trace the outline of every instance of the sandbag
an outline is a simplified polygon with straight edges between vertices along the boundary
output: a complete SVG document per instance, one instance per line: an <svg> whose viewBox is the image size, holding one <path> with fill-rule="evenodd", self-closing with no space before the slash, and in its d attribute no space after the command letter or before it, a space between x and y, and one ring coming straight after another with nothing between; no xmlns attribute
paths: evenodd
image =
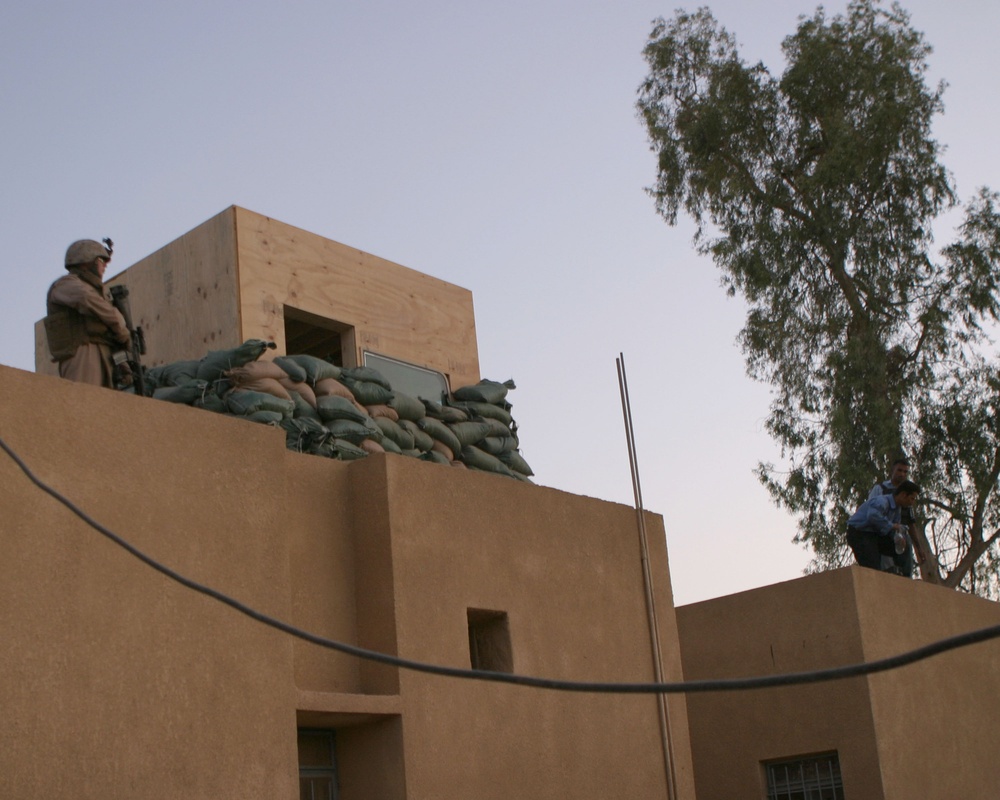
<svg viewBox="0 0 1000 800"><path fill-rule="evenodd" d="M370 382L375 383L388 390L392 388L387 379L376 369L369 367L354 367L341 369L341 379L359 382Z"/></svg>
<svg viewBox="0 0 1000 800"><path fill-rule="evenodd" d="M229 350L211 351L200 360L196 378L212 382L222 377L224 372L256 360L269 348L273 348L275 343L257 339L249 339L237 347Z"/></svg>
<svg viewBox="0 0 1000 800"><path fill-rule="evenodd" d="M428 450L430 451L423 452L421 456L421 460L439 464L448 465L452 464L452 459L450 459L438 451L434 450Z"/></svg>
<svg viewBox="0 0 1000 800"><path fill-rule="evenodd" d="M509 425L504 423L497 419L487 418L483 420L490 428L490 436L509 437L516 437Z"/></svg>
<svg viewBox="0 0 1000 800"><path fill-rule="evenodd" d="M388 405L396 411L401 420L407 420L415 422L424 417L427 413L423 402L412 396L398 391L394 391L394 397L388 401Z"/></svg>
<svg viewBox="0 0 1000 800"><path fill-rule="evenodd" d="M328 378L337 379L341 373L341 368L318 357L306 354L295 354L282 357L280 364L284 365L285 358L302 368L306 375L305 380L314 385L320 380Z"/></svg>
<svg viewBox="0 0 1000 800"><path fill-rule="evenodd" d="M497 456L500 461L514 471L523 475L530 476L534 474L530 467L517 450L508 450L502 452Z"/></svg>
<svg viewBox="0 0 1000 800"><path fill-rule="evenodd" d="M448 425L462 446L475 444L491 433L490 426L483 422L470 421L466 422L454 423Z"/></svg>
<svg viewBox="0 0 1000 800"><path fill-rule="evenodd" d="M370 454L386 453L386 449L379 443L371 439L366 438L359 443L359 447L367 453Z"/></svg>
<svg viewBox="0 0 1000 800"><path fill-rule="evenodd" d="M374 381L356 380L342 376L342 381L351 391L357 401L364 406L386 404L394 397L391 390Z"/></svg>
<svg viewBox="0 0 1000 800"><path fill-rule="evenodd" d="M387 436L385 436L380 442L381 447L383 448L384 452L401 455L403 451L402 450L397 443ZM362 443L362 447L364 447L364 443ZM371 441L370 439L365 441Z"/></svg>
<svg viewBox="0 0 1000 800"><path fill-rule="evenodd" d="M469 386L461 387L453 392L454 399L465 401L471 401L495 404L500 404L506 397L508 390L517 388L512 379L501 383L484 379L477 384Z"/></svg>
<svg viewBox="0 0 1000 800"><path fill-rule="evenodd" d="M276 426L280 426L281 421L285 418L281 412L263 409L242 416L242 418L247 419L254 422Z"/></svg>
<svg viewBox="0 0 1000 800"><path fill-rule="evenodd" d="M367 456L367 452L355 444L345 440L335 438L330 440L336 459L348 461L351 460L356 460Z"/></svg>
<svg viewBox="0 0 1000 800"><path fill-rule="evenodd" d="M414 447L421 451L426 451L431 449L434 441L431 436L419 428L416 422L406 419L401 419L398 424L405 431L413 435Z"/></svg>
<svg viewBox="0 0 1000 800"><path fill-rule="evenodd" d="M222 376L231 379L236 387L263 379L271 379L279 381L288 377L286 372L282 368L272 361L262 361L258 360L223 371Z"/></svg>
<svg viewBox="0 0 1000 800"><path fill-rule="evenodd" d="M154 389L152 397L156 399L174 403L192 405L195 401L204 397L209 391L209 384L205 381L191 380L181 385L165 386Z"/></svg>
<svg viewBox="0 0 1000 800"><path fill-rule="evenodd" d="M226 395L225 400L227 410L234 415L246 415L265 410L277 412L285 417L292 417L294 410L294 404L291 399L285 400L269 394L247 390L236 389Z"/></svg>
<svg viewBox="0 0 1000 800"><path fill-rule="evenodd" d="M375 424L382 430L384 437L392 440L402 450L414 449L415 441L413 435L405 430L397 423L389 418L383 417L372 417Z"/></svg>
<svg viewBox="0 0 1000 800"><path fill-rule="evenodd" d="M483 439L479 442L475 443L477 447L492 455L498 456L504 452L514 450L518 448L518 442L516 438L509 436L504 437L488 436Z"/></svg>
<svg viewBox="0 0 1000 800"><path fill-rule="evenodd" d="M370 416L374 418L383 417L387 418L395 422L398 422L399 416L397 412L388 405L383 404L379 405L366 406L366 410Z"/></svg>
<svg viewBox="0 0 1000 800"><path fill-rule="evenodd" d="M347 419L336 419L323 423L335 438L346 440L354 444L359 444L364 438L372 438L377 441L384 437L382 432L370 417L366 417L366 422L362 423Z"/></svg>
<svg viewBox="0 0 1000 800"><path fill-rule="evenodd" d="M294 404L293 416L296 418L310 419L320 422L321 418L315 406L310 404L298 391L290 391L289 393ZM308 386L304 383L299 386Z"/></svg>
<svg viewBox="0 0 1000 800"><path fill-rule="evenodd" d="M334 395L354 399L354 395L346 385L337 379L333 378L323 378L318 380L314 384L314 392L317 397L328 395Z"/></svg>
<svg viewBox="0 0 1000 800"><path fill-rule="evenodd" d="M511 470L496 457L489 454L474 446L469 445L463 448L461 452L461 460L468 466L476 469L512 477Z"/></svg>
<svg viewBox="0 0 1000 800"><path fill-rule="evenodd" d="M316 408L317 400L316 395L313 389L307 382L301 381L294 381L288 376L278 381L281 386L291 395L297 395L314 409Z"/></svg>
<svg viewBox="0 0 1000 800"><path fill-rule="evenodd" d="M318 454L332 455L318 452L321 444L333 437L329 432L319 421L306 418L283 419L280 425L286 432L286 448L298 452L310 452Z"/></svg>
<svg viewBox="0 0 1000 800"><path fill-rule="evenodd" d="M451 429L443 422L428 416L417 422L418 427L434 439L443 443L454 453L460 452L462 445Z"/></svg>
<svg viewBox="0 0 1000 800"><path fill-rule="evenodd" d="M510 411L498 405L490 403L471 401L453 401L449 403L450 407L461 409L473 417L481 417L498 421L506 426L510 426L513 420Z"/></svg>
<svg viewBox="0 0 1000 800"><path fill-rule="evenodd" d="M180 386L196 379L200 362L196 360L183 360L149 368L144 371L146 383L154 388L168 386Z"/></svg>
<svg viewBox="0 0 1000 800"><path fill-rule="evenodd" d="M245 390L264 393L286 400L292 400L288 391L274 378L263 377L239 383L234 383L234 389L239 390Z"/></svg>
<svg viewBox="0 0 1000 800"><path fill-rule="evenodd" d="M426 416L445 422L458 422L467 421L469 418L468 414L463 410L442 404L426 398L419 398L425 407Z"/></svg>
<svg viewBox="0 0 1000 800"><path fill-rule="evenodd" d="M431 450L431 452L436 452L445 458L449 463L455 460L455 454L453 450L445 444L438 440L434 440Z"/></svg>
<svg viewBox="0 0 1000 800"><path fill-rule="evenodd" d="M293 382L306 382L308 379L308 375L305 369L299 364L292 359L286 356L276 356L273 360L286 374Z"/></svg>
<svg viewBox="0 0 1000 800"><path fill-rule="evenodd" d="M340 419L350 420L361 423L370 418L366 412L359 410L351 400L337 395L324 395L317 398L317 411L321 419L325 422Z"/></svg>

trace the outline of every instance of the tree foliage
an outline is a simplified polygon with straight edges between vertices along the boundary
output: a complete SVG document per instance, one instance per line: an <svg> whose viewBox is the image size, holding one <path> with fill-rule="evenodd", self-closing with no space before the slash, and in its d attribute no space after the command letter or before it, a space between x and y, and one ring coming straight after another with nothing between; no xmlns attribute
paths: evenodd
<svg viewBox="0 0 1000 800"><path fill-rule="evenodd" d="M932 223L958 201L930 126L942 109L943 85L928 87L925 78L930 47L897 3L887 8L875 0L854 0L843 15L828 17L821 7L784 40L785 71L775 78L762 63L746 64L740 57L735 40L705 8L656 22L644 51L650 72L639 90L638 107L658 159L656 184L650 189L659 213L672 225L682 210L697 222L696 246L719 266L728 292L745 298L749 311L739 338L750 376L773 386L773 400L766 426L787 464L759 464L758 475L777 503L798 515L798 540L813 548L816 570L848 563L843 533L847 519L901 451L913 455L924 491L921 538L933 554L921 570L925 579L995 595L998 587L994 543L1000 521L997 481L1000 470L1000 369L985 356L988 329L999 315L1000 218L997 195L983 188L967 205L956 243L934 253Z"/></svg>

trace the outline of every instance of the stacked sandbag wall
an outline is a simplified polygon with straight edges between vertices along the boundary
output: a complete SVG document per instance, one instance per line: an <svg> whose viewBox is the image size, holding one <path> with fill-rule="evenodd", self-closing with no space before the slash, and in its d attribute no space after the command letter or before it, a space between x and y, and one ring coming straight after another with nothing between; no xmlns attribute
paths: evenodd
<svg viewBox="0 0 1000 800"><path fill-rule="evenodd" d="M146 370L147 387L154 398L180 403L283 428L289 450L345 460L360 459L371 453L387 452L453 466L490 472L529 482L533 472L520 453L517 429L506 394L515 383L486 380L458 389L444 401L413 397L395 390L377 370L368 367L342 368L310 355L277 356L271 361L258 360L273 343L252 338L233 350L212 351L200 360L174 362Z"/></svg>

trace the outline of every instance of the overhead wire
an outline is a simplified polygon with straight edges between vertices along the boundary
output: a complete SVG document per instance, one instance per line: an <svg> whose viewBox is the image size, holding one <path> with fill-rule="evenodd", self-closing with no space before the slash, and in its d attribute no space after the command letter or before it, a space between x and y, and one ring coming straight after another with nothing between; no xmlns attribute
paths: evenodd
<svg viewBox="0 0 1000 800"><path fill-rule="evenodd" d="M494 682L559 691L620 694L680 694L760 689L825 682L880 673L906 666L949 651L1000 638L1000 625L967 632L943 639L901 654L874 661L812 671L742 678L693 680L674 682L649 682L629 683L561 680L498 672L445 666L408 659L355 646L311 633L257 610L222 592L185 576L156 560L93 518L61 493L38 478L16 452L0 436L0 447L34 485L50 496L93 529L146 565L182 586L211 598L264 625L309 643L363 659L413 671L446 677Z"/></svg>

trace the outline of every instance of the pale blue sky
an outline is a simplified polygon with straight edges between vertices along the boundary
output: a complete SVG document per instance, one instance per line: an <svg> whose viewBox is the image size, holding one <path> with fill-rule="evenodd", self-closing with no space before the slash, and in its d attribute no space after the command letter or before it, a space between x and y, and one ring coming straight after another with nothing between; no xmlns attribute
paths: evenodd
<svg viewBox="0 0 1000 800"><path fill-rule="evenodd" d="M112 236L117 246L111 273L119 271L234 203L466 287L474 293L483 376L518 383L511 397L525 455L542 485L630 504L632 496L614 360L626 354L645 506L664 515L676 601L681 604L798 577L809 554L791 542L795 521L772 506L751 472L757 461L778 458L762 427L769 400L768 388L749 382L735 341L744 310L719 287L715 266L693 254L688 223L672 230L657 217L643 189L654 180L654 160L634 111L635 91L645 72L640 53L655 16L671 16L676 4L635 0L479 2L172 2L39 2L0 9L0 182L0 233L9 250L0 318L0 364L33 370L33 324L44 315L45 288L61 273L64 248L73 239ZM930 80L947 79L946 112L936 129L964 199L983 183L1000 189L1000 158L996 154L1000 3L918 1L904 5L933 46ZM746 60L761 59L780 74L780 42L814 3L724 1L709 6L741 43Z"/></svg>

